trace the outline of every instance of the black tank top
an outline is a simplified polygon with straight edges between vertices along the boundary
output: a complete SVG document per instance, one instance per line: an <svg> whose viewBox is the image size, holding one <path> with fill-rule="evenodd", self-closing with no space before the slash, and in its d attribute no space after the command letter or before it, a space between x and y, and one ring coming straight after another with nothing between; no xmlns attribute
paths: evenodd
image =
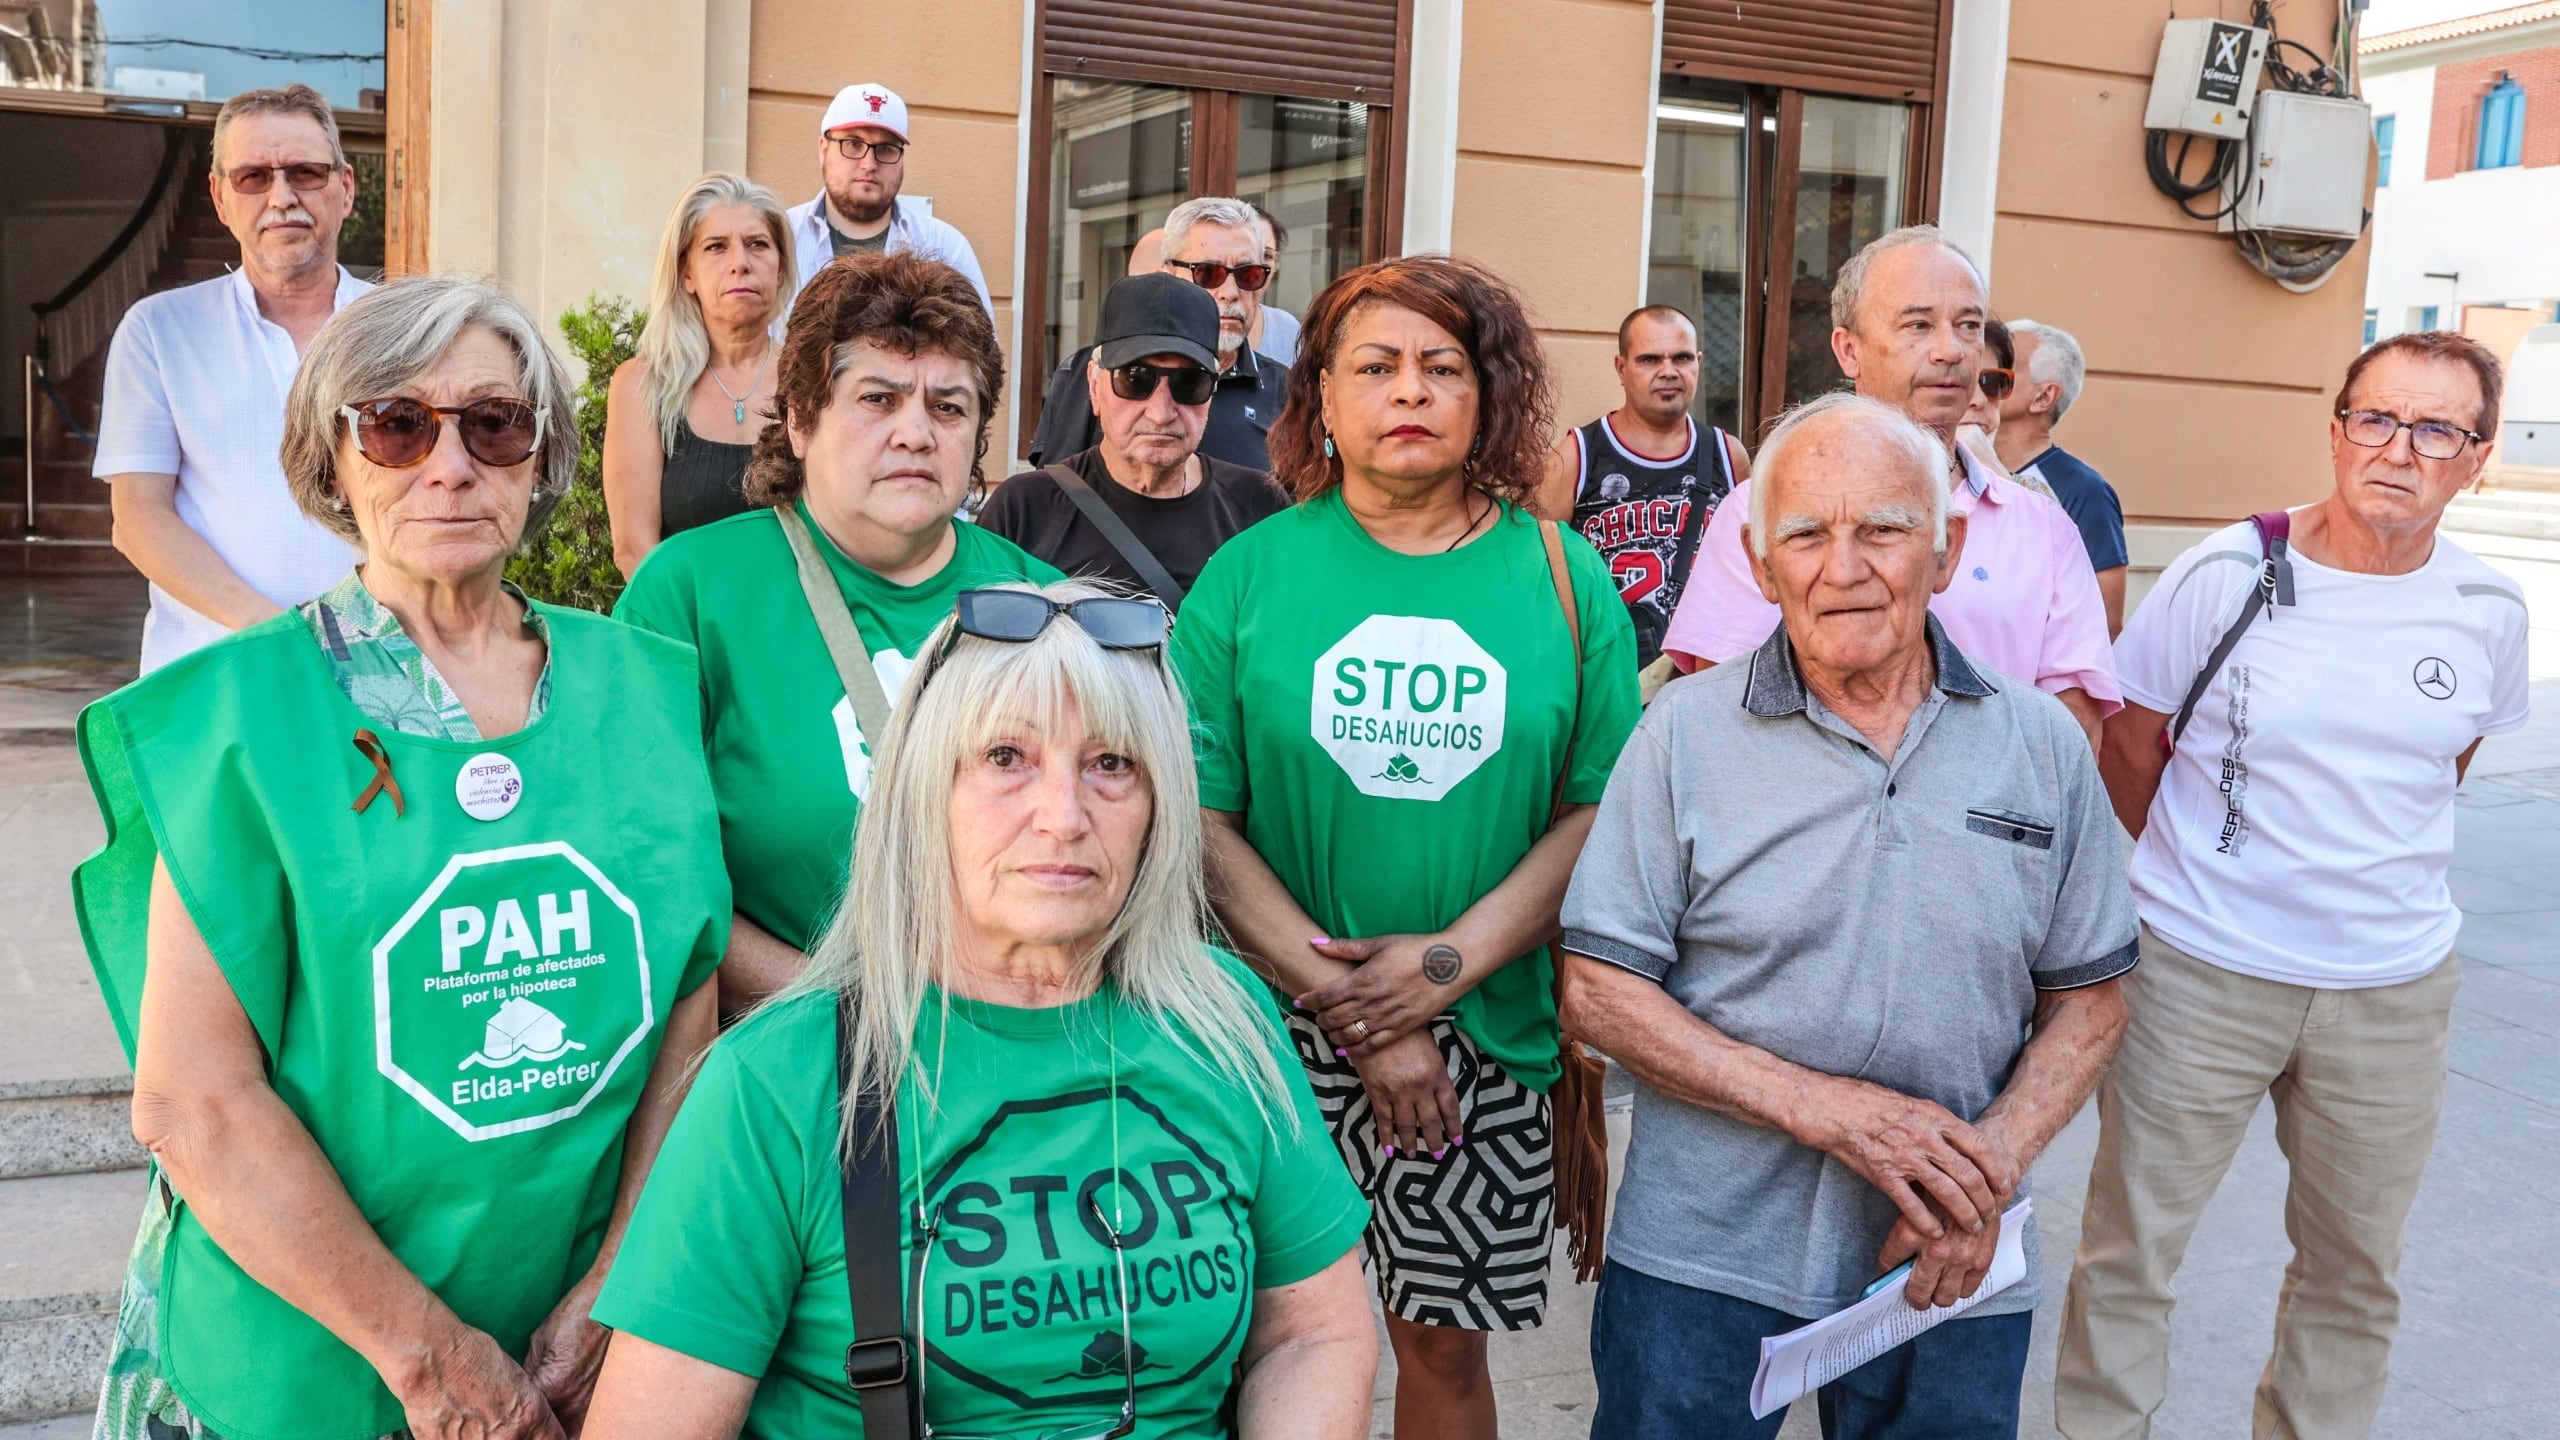
<svg viewBox="0 0 2560 1440"><path fill-rule="evenodd" d="M1607 560L1635 627L1639 665L1650 665L1657 657L1709 517L1734 486L1724 431L1689 423L1689 445L1679 456L1663 459L1641 456L1620 444L1605 415L1574 431L1581 464L1572 524Z"/></svg>
<svg viewBox="0 0 2560 1440"><path fill-rule="evenodd" d="M749 508L743 493L743 476L754 446L705 440L692 429L688 421L680 421L680 432L662 467L661 500L661 538L742 512Z"/></svg>

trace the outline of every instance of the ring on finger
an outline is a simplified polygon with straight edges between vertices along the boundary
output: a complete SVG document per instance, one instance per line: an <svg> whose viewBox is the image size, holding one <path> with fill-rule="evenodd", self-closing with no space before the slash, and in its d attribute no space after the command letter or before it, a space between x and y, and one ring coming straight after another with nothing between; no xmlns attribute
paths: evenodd
<svg viewBox="0 0 2560 1440"><path fill-rule="evenodd" d="M1365 1019L1354 1019L1348 1028L1355 1037L1366 1039L1369 1034L1369 1027Z"/></svg>

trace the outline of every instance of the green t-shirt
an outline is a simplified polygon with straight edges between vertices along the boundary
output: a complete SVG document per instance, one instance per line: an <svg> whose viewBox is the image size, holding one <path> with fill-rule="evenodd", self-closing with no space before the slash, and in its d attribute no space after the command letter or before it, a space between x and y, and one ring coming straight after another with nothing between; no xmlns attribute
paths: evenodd
<svg viewBox="0 0 2560 1440"><path fill-rule="evenodd" d="M1250 1100L1112 990L1054 1010L1015 1009L957 998L928 994L900 1107L902 1210L943 1216L921 1276L926 1407L935 1426L972 1434L1029 1434L1115 1414L1123 1394L1119 1271L1087 1195L1125 1239L1140 1436L1217 1436L1256 1292L1317 1274L1358 1243L1369 1208L1346 1174L1261 987L1229 956L1217 960L1251 1000L1290 1087L1295 1134L1275 1134ZM594 1314L599 1323L761 1381L742 1433L751 1440L860 1434L859 1408L842 1370L852 1331L842 1227L833 997L810 994L755 1014L714 1046L661 1152ZM901 1253L911 1339L918 1293L913 1231ZM914 1072L939 1067L938 1109L920 1096Z"/></svg>
<svg viewBox="0 0 2560 1440"><path fill-rule="evenodd" d="M859 806L870 779L871 754L803 593L791 552L773 511L762 509L677 534L653 550L621 596L614 617L695 646L701 655L708 751L726 856L739 912L786 943L805 952L823 930L846 878ZM939 573L913 586L894 586L848 559L813 521L808 526L873 654L874 671L894 705L919 649L963 589L1022 581L1053 583L1062 573L974 523L957 523L953 556Z"/></svg>
<svg viewBox="0 0 2560 1440"><path fill-rule="evenodd" d="M858 237L850 235L830 222L828 226L832 254L836 257L885 253L890 231L886 228L869 237Z"/></svg>
<svg viewBox="0 0 2560 1440"><path fill-rule="evenodd" d="M1191 694L1203 805L1246 814L1246 836L1309 915L1335 937L1431 932L1451 923L1508 875L1548 827L1557 778L1571 746L1565 801L1595 803L1639 714L1631 625L1601 557L1576 534L1563 537L1585 648L1577 695L1574 653L1536 520L1508 504L1488 534L1446 555L1401 555L1368 536L1335 491L1264 521L1222 546L1193 587L1173 636L1173 656ZM1541 1092L1558 1073L1552 963L1543 948L1506 965L1458 1002L1454 1020L1499 1066Z"/></svg>

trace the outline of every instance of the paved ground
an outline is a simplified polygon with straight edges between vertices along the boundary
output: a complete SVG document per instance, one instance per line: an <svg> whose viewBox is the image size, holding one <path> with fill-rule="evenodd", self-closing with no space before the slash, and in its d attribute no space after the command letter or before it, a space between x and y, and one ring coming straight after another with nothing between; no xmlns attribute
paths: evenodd
<svg viewBox="0 0 2560 1440"><path fill-rule="evenodd" d="M2516 1440L2560 1434L2560 1427L2560 1160L2560 816L2560 547L2510 541L2491 557L2528 585L2536 614L2536 724L2524 734L2488 743L2462 795L2455 890L2469 917L2461 941L2467 971L2452 1040L2452 1079L2442 1136L2411 1225L2404 1269L2405 1321L2378 1435L2393 1440ZM13 918L0 929L0 1076L47 1045L112 1064L116 1056L70 924L63 877L96 841L95 816L60 726L101 669L27 609L59 594L30 597L19 582L0 582L0 912ZM2281 1224L2283 1165L2265 1112L2201 1226L2181 1280L2171 1396L2154 1433L2164 1440L2235 1440L2246 1435L2251 1390L2266 1354L2279 1276L2290 1252ZM1493 1350L1506 1436L1564 1438L1586 1434L1591 1397L1585 1341L1590 1291L1559 1285L1545 1330L1498 1340ZM2095 1140L2094 1114L2084 1114L2041 1160L2036 1179L2042 1240L2055 1265L2025 1386L2023 1435L2050 1435L2051 1328ZM113 592L83 596L82 614L127 615L129 598ZM86 1429L0 1429L6 1440L63 1440ZM1377 1434L1385 1435L1393 1372L1381 1376ZM1805 1405L1786 1428L1789 1440L1816 1433Z"/></svg>

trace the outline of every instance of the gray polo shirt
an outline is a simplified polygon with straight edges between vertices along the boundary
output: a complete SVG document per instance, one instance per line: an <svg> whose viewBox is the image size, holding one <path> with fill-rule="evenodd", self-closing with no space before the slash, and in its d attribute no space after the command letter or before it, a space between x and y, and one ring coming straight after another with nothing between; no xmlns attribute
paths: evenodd
<svg viewBox="0 0 2560 1440"><path fill-rule="evenodd" d="M1929 620L1937 676L1890 762L1804 688L1783 626L1752 656L1669 686L1648 711L1617 763L1563 907L1564 947L1651 978L1718 1032L1803 1066L1928 1099L1970 1121L1998 1095L2027 1036L2038 991L2085 987L2134 965L2136 925L2118 830L2082 730L2052 696L1970 664ZM1846 1165L1788 1138L1638 1087L1629 1155L1609 1238L1610 1257L1648 1275L1814 1318L1856 1300L1871 1281L1897 1207ZM2031 1310L2040 1295L2039 1256L2030 1230L2027 1281L1972 1313Z"/></svg>

